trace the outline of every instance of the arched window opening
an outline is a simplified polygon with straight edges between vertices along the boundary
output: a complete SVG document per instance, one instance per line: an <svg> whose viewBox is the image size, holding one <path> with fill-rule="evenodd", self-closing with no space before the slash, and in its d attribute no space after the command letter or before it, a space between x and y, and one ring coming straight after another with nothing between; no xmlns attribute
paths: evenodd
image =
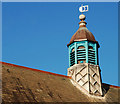
<svg viewBox="0 0 120 104"><path fill-rule="evenodd" d="M83 46L79 46L78 49L82 49L86 47Z"/></svg>
<svg viewBox="0 0 120 104"><path fill-rule="evenodd" d="M94 51L92 46L88 46L88 63L95 64L95 49Z"/></svg>
<svg viewBox="0 0 120 104"><path fill-rule="evenodd" d="M73 48L72 51L73 52L76 50Z"/></svg>
<svg viewBox="0 0 120 104"><path fill-rule="evenodd" d="M70 66L73 66L75 63L75 48L72 48L70 54Z"/></svg>
<svg viewBox="0 0 120 104"><path fill-rule="evenodd" d="M88 46L88 49L93 49L93 47L92 46Z"/></svg>
<svg viewBox="0 0 120 104"><path fill-rule="evenodd" d="M93 49L93 47L92 46L88 46L88 49Z"/></svg>
<svg viewBox="0 0 120 104"><path fill-rule="evenodd" d="M84 46L78 46L77 51L77 64L82 63L86 63L86 50Z"/></svg>

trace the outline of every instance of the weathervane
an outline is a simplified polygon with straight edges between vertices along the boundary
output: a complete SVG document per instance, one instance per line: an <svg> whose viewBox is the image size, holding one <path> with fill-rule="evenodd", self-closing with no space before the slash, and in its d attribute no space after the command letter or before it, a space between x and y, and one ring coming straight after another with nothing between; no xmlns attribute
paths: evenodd
<svg viewBox="0 0 120 104"><path fill-rule="evenodd" d="M83 13L83 12L87 12L88 10L88 5L84 5L83 7L83 3L79 9L79 11Z"/></svg>

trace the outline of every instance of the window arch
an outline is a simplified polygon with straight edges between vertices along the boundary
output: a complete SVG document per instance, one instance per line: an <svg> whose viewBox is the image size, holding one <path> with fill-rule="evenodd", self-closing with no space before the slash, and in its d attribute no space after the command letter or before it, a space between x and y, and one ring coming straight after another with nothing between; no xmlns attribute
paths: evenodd
<svg viewBox="0 0 120 104"><path fill-rule="evenodd" d="M88 46L88 49L93 49L93 47L92 46Z"/></svg>
<svg viewBox="0 0 120 104"><path fill-rule="evenodd" d="M75 50L76 49L72 48L71 52L74 52Z"/></svg>
<svg viewBox="0 0 120 104"><path fill-rule="evenodd" d="M78 46L77 50L78 49L86 48L83 46Z"/></svg>

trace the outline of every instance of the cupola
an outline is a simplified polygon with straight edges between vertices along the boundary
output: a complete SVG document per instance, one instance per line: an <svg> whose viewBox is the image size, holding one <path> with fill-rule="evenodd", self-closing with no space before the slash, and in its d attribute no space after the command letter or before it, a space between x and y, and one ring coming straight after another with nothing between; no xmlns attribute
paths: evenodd
<svg viewBox="0 0 120 104"><path fill-rule="evenodd" d="M87 29L86 24L88 24L84 21L86 17L84 14L81 14L79 17L79 18L81 21L79 23L79 27L78 29L72 37L69 43L70 44L67 44L68 49L69 47L69 66L73 66L74 64L85 63L89 63L93 64L98 65L98 48L100 47L98 42L95 39L94 35Z"/></svg>

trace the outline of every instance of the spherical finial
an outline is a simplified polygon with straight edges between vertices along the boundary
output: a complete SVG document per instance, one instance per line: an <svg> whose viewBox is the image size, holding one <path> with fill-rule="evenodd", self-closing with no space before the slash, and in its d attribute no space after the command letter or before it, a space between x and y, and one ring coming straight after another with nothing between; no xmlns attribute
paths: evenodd
<svg viewBox="0 0 120 104"><path fill-rule="evenodd" d="M79 17L80 20L85 20L86 16L83 14L82 13Z"/></svg>

